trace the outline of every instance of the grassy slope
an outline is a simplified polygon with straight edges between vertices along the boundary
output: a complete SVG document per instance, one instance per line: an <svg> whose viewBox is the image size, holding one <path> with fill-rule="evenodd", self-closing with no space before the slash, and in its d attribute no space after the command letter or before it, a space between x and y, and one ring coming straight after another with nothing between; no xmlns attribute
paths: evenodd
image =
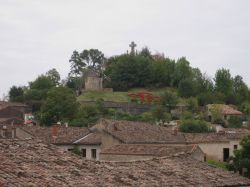
<svg viewBox="0 0 250 187"><path fill-rule="evenodd" d="M78 97L78 101L96 101L96 100L101 98L105 100L103 101L123 102L129 102L130 100L129 96L128 98L128 93L135 92L149 92L155 95L161 95L164 91L169 90L175 92L177 91L172 88L166 88L156 89L152 89L136 88L138 89L133 89L127 92L109 92L95 91L91 91L85 92L80 96Z"/></svg>

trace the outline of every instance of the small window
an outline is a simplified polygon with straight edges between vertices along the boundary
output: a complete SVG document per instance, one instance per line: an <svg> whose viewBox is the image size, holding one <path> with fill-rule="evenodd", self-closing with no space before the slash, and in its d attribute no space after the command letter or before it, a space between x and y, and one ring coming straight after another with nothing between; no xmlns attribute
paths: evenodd
<svg viewBox="0 0 250 187"><path fill-rule="evenodd" d="M86 158L86 149L82 149L82 156Z"/></svg>
<svg viewBox="0 0 250 187"><path fill-rule="evenodd" d="M67 150L70 151L72 152L74 150L71 148Z"/></svg>
<svg viewBox="0 0 250 187"><path fill-rule="evenodd" d="M238 147L238 145L234 145L234 149L235 151Z"/></svg>
<svg viewBox="0 0 250 187"><path fill-rule="evenodd" d="M92 158L96 158L96 149L91 149Z"/></svg>

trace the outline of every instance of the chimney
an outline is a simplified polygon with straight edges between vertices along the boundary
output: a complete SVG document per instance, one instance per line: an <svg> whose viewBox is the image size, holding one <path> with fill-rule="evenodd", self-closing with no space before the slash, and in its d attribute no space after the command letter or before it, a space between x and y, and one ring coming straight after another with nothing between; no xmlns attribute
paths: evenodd
<svg viewBox="0 0 250 187"><path fill-rule="evenodd" d="M12 130L12 138L15 139L16 137L16 129L13 125Z"/></svg>
<svg viewBox="0 0 250 187"><path fill-rule="evenodd" d="M58 133L60 126L61 125L56 124L54 125L52 125L51 130L52 137L54 142L55 143Z"/></svg>
<svg viewBox="0 0 250 187"><path fill-rule="evenodd" d="M176 136L178 132L177 128L175 128L177 127L173 128L172 132L173 133L171 134Z"/></svg>
<svg viewBox="0 0 250 187"><path fill-rule="evenodd" d="M7 136L7 126L3 125L5 126L2 126L1 136L4 138L8 137Z"/></svg>

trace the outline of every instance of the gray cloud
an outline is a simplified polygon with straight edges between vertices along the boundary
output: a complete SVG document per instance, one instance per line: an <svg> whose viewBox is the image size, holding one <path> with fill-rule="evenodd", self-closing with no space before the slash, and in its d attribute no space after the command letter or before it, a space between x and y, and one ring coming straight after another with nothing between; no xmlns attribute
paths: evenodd
<svg viewBox="0 0 250 187"><path fill-rule="evenodd" d="M39 0L35 1L31 0L21 1L15 0L1 1L0 12L0 98L13 85L24 85L39 75L54 67L65 77L69 69L68 61L74 49L81 51L88 48L97 48L101 50L108 56L123 53L127 50L130 41L135 40L140 48L146 45L153 51L163 52L171 58L186 56L193 67L198 67L204 72L213 76L216 70L221 67L230 68L233 75L240 74L249 85L250 83L250 76L248 72L250 56L249 50L250 46L250 14L249 9L250 1L246 0L202 0L174 0L125 0L75 0L71 1L63 0Z"/></svg>

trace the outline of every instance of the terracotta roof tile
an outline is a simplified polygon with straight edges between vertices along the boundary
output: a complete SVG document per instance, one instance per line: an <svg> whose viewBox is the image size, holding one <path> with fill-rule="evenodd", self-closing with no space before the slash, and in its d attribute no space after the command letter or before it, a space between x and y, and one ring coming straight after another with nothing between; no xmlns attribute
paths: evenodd
<svg viewBox="0 0 250 187"><path fill-rule="evenodd" d="M205 163L196 161L186 154L181 154L173 156L144 161L113 163L115 162L97 162L84 160L70 152L63 152L54 145L48 145L44 144L40 141L32 140L19 141L13 140L0 140L0 160L2 161L0 165L0 186L50 186L243 186L250 185L250 180L229 172L209 166Z"/></svg>
<svg viewBox="0 0 250 187"><path fill-rule="evenodd" d="M181 133L173 134L173 131L168 128L150 124L149 123L135 122L126 121L110 120L102 120L98 123L100 123L104 131L112 135L118 139L125 143L179 143L184 143L185 141L184 137Z"/></svg>
<svg viewBox="0 0 250 187"><path fill-rule="evenodd" d="M23 126L19 128L27 132L33 136L34 137L36 137L42 140L47 143L62 144L70 144L85 136L90 133L89 129L88 128L78 127L67 127L61 126L55 127L59 129L55 130L53 126L52 127L48 127L30 126ZM55 133L52 131L56 130L57 131L56 134L52 134Z"/></svg>
<svg viewBox="0 0 250 187"><path fill-rule="evenodd" d="M80 139L80 141L75 142L76 144L87 145L100 145L102 143L101 140L101 134L98 132L95 132L91 133L85 136L84 138Z"/></svg>
<svg viewBox="0 0 250 187"><path fill-rule="evenodd" d="M189 153L193 152L196 147L195 145L179 145L159 144L119 144L103 150L102 149L101 154L108 154L127 155L144 155L161 157L164 156L168 156L173 155L179 153Z"/></svg>

